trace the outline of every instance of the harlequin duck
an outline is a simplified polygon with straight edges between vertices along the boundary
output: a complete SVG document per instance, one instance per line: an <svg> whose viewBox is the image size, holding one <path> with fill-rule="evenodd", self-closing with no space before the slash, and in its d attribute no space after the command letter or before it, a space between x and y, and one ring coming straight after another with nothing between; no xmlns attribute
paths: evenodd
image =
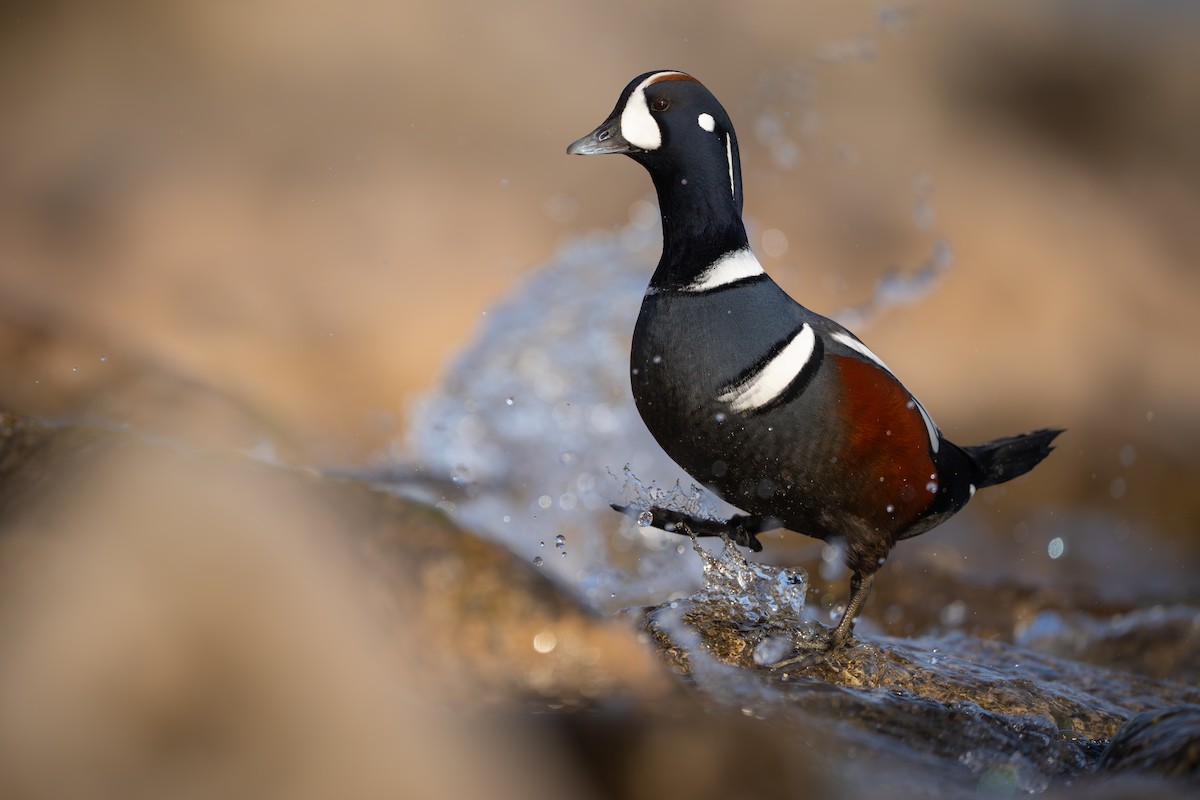
<svg viewBox="0 0 1200 800"><path fill-rule="evenodd" d="M877 355L849 330L795 302L766 273L750 249L742 217L742 180L737 139L725 109L699 81L680 71L653 71L634 78L622 92L612 112L600 126L568 147L569 154L624 153L647 169L656 189L662 218L663 252L646 291L634 331L631 358L632 390L640 415L664 451L695 479L744 511L723 527L654 508L653 524L665 528L685 521L695 534L714 535L723 529L741 543L758 551L757 533L777 526L844 545L846 563L852 573L850 601L825 646L844 644L877 572L897 542L932 529L962 508L977 489L1006 482L1030 470L1047 456L1060 429L1044 429L963 448L945 439L924 408Z"/></svg>

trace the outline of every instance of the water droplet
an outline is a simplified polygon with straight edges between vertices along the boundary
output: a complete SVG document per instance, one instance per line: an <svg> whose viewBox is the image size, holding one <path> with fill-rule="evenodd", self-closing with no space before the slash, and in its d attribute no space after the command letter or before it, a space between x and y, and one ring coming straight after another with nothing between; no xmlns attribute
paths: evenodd
<svg viewBox="0 0 1200 800"><path fill-rule="evenodd" d="M544 563L544 559L540 556L536 556L533 560L534 567L541 567Z"/></svg>
<svg viewBox="0 0 1200 800"><path fill-rule="evenodd" d="M653 522L653 514L649 511L642 511L637 518L637 523L639 527L650 527Z"/></svg>
<svg viewBox="0 0 1200 800"><path fill-rule="evenodd" d="M108 356L100 356L99 360L100 360L101 363L106 363L108 360Z"/></svg>
<svg viewBox="0 0 1200 800"><path fill-rule="evenodd" d="M785 233L775 228L770 228L763 232L762 237L762 243L763 249L768 256L773 257L780 257L784 255L788 248L788 239Z"/></svg>
<svg viewBox="0 0 1200 800"><path fill-rule="evenodd" d="M540 508L545 509L550 508L553 503L552 498L548 495L543 495L538 498L537 503Z"/></svg>
<svg viewBox="0 0 1200 800"><path fill-rule="evenodd" d="M557 638L553 632L549 630L543 630L536 634L533 640L533 647L539 653L545 654L554 650L557 644Z"/></svg>
<svg viewBox="0 0 1200 800"><path fill-rule="evenodd" d="M509 396L505 400L506 405L511 406L513 405L515 400L514 397Z"/></svg>
<svg viewBox="0 0 1200 800"><path fill-rule="evenodd" d="M792 645L791 637L783 635L773 635L762 640L755 648L753 655L754 662L760 666L775 664L783 660Z"/></svg>
<svg viewBox="0 0 1200 800"><path fill-rule="evenodd" d="M926 490L932 493L936 493L938 490L938 485L936 481L931 481L926 484Z"/></svg>
<svg viewBox="0 0 1200 800"><path fill-rule="evenodd" d="M464 465L459 465L451 470L450 477L452 482L457 486L467 486L474 482L473 472Z"/></svg>
<svg viewBox="0 0 1200 800"><path fill-rule="evenodd" d="M662 360L662 358L660 355L656 355L652 357L652 363L655 364L661 364Z"/></svg>
<svg viewBox="0 0 1200 800"><path fill-rule="evenodd" d="M505 515L501 518L504 523L508 523L511 522L511 516L509 515Z"/></svg>
<svg viewBox="0 0 1200 800"><path fill-rule="evenodd" d="M723 423L726 419L726 415L722 412L716 412L714 415L714 420L719 424Z"/></svg>
<svg viewBox="0 0 1200 800"><path fill-rule="evenodd" d="M948 627L957 627L963 624L966 618L968 609L965 602L960 599L951 602L942 608L939 614L939 618L942 624Z"/></svg>
<svg viewBox="0 0 1200 800"><path fill-rule="evenodd" d="M886 507L886 512L890 514L894 512L895 508L893 504L888 504Z"/></svg>
<svg viewBox="0 0 1200 800"><path fill-rule="evenodd" d="M1051 559L1057 559L1063 555L1065 551L1065 545L1063 539L1060 537L1054 537L1048 544L1048 554Z"/></svg>
<svg viewBox="0 0 1200 800"><path fill-rule="evenodd" d="M565 537L561 534L555 536L554 541L556 547L562 549L565 545Z"/></svg>

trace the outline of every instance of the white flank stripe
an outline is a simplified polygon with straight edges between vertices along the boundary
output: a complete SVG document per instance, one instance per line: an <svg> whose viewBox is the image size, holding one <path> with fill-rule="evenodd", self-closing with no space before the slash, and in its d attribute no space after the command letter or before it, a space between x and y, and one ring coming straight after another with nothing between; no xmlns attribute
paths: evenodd
<svg viewBox="0 0 1200 800"><path fill-rule="evenodd" d="M727 133L726 138L727 159L729 176L730 181L731 193L736 201L736 192L734 184L734 167L731 140L731 136Z"/></svg>
<svg viewBox="0 0 1200 800"><path fill-rule="evenodd" d="M814 330L806 322L800 330L783 349L759 370L740 382L731 387L716 399L728 403L734 412L750 411L763 407L777 398L795 380L812 356L816 342Z"/></svg>
<svg viewBox="0 0 1200 800"><path fill-rule="evenodd" d="M763 274L763 268L754 255L749 249L741 249L722 256L694 281L682 290L689 292L701 292L708 291L745 278Z"/></svg>
<svg viewBox="0 0 1200 800"><path fill-rule="evenodd" d="M660 147L662 142L660 128L650 113L645 94L646 87L666 75L678 75L683 73L667 71L654 73L641 82L630 95L621 116L621 134L630 144L643 150L652 151Z"/></svg>
<svg viewBox="0 0 1200 800"><path fill-rule="evenodd" d="M895 378L894 374L880 358L864 344L848 334L839 331L831 334L832 338L869 359ZM912 400L920 414L927 429L932 451L937 454L939 448L939 437L938 430L927 411L918 400L910 395Z"/></svg>

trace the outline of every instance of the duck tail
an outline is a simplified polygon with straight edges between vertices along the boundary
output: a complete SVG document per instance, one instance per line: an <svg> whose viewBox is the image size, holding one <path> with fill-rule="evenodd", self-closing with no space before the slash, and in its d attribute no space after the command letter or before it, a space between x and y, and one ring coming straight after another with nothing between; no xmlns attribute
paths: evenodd
<svg viewBox="0 0 1200 800"><path fill-rule="evenodd" d="M1026 473L1043 460L1054 448L1051 443L1065 429L1047 428L1027 433L1005 437L962 448L979 464L982 474L976 488L982 488L1006 482Z"/></svg>

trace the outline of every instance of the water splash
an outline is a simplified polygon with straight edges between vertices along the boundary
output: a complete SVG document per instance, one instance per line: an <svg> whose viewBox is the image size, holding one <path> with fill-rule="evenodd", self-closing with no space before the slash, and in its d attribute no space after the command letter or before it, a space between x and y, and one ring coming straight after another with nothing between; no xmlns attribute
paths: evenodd
<svg viewBox="0 0 1200 800"><path fill-rule="evenodd" d="M647 528L652 524L653 516L649 510L655 508L673 511L699 520L716 521L725 519L718 514L716 498L695 484L689 482L688 489L684 489L681 481L676 480L672 486L664 489L653 482L647 483L639 479L631 467L627 464L623 469L624 480L620 492L620 504L633 509L643 509L637 518L638 527Z"/></svg>
<svg viewBox="0 0 1200 800"><path fill-rule="evenodd" d="M805 602L809 579L806 571L798 567L781 567L750 561L740 553L736 545L728 539L723 540L723 547L717 552L709 552L693 537L693 546L703 563L704 587L690 598L697 607L710 614L788 629L799 627L805 620Z"/></svg>
<svg viewBox="0 0 1200 800"><path fill-rule="evenodd" d="M428 501L453 505L459 523L499 540L520 555L532 560L540 542L565 536L571 539L571 558L544 559L543 570L602 609L613 609L694 591L699 570L690 552L677 553L678 537L634 522L608 508L625 491L615 474L623 464L665 482L691 480L660 451L637 414L628 380L630 340L639 305L661 245L657 226L640 224L647 201L638 201L634 222L614 235L597 234L572 242L487 314L474 342L451 363L443 383L415 406L408 435L392 447L391 462L420 464L424 482L396 483L396 489Z"/></svg>
<svg viewBox="0 0 1200 800"><path fill-rule="evenodd" d="M947 240L940 239L935 242L928 258L914 271L906 273L894 268L889 269L876 284L871 297L862 304L841 309L832 316L839 322L852 329L863 329L883 313L892 308L915 304L931 294L953 262L953 253Z"/></svg>

